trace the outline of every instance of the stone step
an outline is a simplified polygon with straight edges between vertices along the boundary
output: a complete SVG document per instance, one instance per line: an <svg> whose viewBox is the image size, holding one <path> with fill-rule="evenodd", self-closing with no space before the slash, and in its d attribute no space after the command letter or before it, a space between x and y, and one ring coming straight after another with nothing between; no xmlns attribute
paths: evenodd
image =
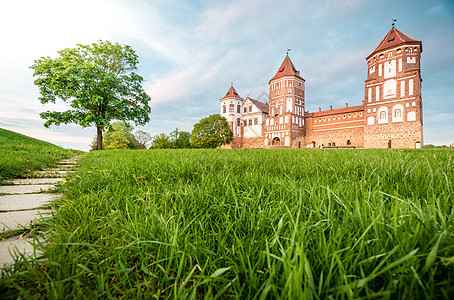
<svg viewBox="0 0 454 300"><path fill-rule="evenodd" d="M55 178L49 177L51 178L37 178L19 179L15 179L7 181L17 185L44 184L56 184L61 182L64 181L64 178Z"/></svg>
<svg viewBox="0 0 454 300"><path fill-rule="evenodd" d="M15 236L6 239L0 242L0 269L7 265L14 263L14 259L18 256L18 253L26 254L24 255L29 258L34 258L42 255L42 252L35 250L33 243L37 243L37 241L34 241L33 238L25 238L21 236Z"/></svg>
<svg viewBox="0 0 454 300"><path fill-rule="evenodd" d="M0 194L25 194L41 192L49 192L56 187L55 186L55 185L46 184L42 184L40 185L14 185L0 186Z"/></svg>
<svg viewBox="0 0 454 300"><path fill-rule="evenodd" d="M0 213L0 232L13 229L24 228L28 227L32 221L34 222L44 217L49 216L52 212L52 210L46 209L42 209L38 210L17 211L9 212L4 212Z"/></svg>
<svg viewBox="0 0 454 300"><path fill-rule="evenodd" d="M12 211L25 210L36 209L42 206L51 202L55 199L62 196L60 194L27 194L23 195L8 195L0 196L0 211Z"/></svg>
<svg viewBox="0 0 454 300"><path fill-rule="evenodd" d="M67 175L69 173L73 173L71 172L58 170L54 171L39 171L35 172L28 177L37 178L47 178L54 177L52 178L59 177L63 177Z"/></svg>

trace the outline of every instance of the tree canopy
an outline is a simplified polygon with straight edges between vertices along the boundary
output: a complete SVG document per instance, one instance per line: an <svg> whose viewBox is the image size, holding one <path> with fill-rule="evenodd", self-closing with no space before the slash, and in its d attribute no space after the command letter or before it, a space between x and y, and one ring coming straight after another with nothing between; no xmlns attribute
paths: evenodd
<svg viewBox="0 0 454 300"><path fill-rule="evenodd" d="M137 70L139 61L136 53L130 46L106 41L100 41L89 45L82 45L78 44L76 48L69 48L58 51L59 56L54 59L46 56L36 60L30 68L34 70L35 83L40 89L40 100L41 104L54 103L59 99L70 104L70 108L66 111L47 111L40 114L41 118L46 119L45 126L75 123L84 127L95 126L97 130L97 149L102 149L102 133L111 126L113 120L134 121L136 125L145 125L150 119L149 115L151 111L149 104L150 98L145 92L141 84L144 79L133 71Z"/></svg>
<svg viewBox="0 0 454 300"><path fill-rule="evenodd" d="M111 124L111 126L104 134L103 142L102 143L103 149L111 150L118 149L144 149L146 148L144 144L140 143L132 133L133 127L129 124L125 122L121 121L116 121ZM97 150L97 141L95 136L95 139L91 145L91 150ZM142 131L145 134L149 134Z"/></svg>
<svg viewBox="0 0 454 300"><path fill-rule="evenodd" d="M193 146L197 148L214 148L218 147L222 145L230 144L233 139L233 133L226 119L218 114L214 114L202 119L197 123L195 124L192 132L190 141Z"/></svg>

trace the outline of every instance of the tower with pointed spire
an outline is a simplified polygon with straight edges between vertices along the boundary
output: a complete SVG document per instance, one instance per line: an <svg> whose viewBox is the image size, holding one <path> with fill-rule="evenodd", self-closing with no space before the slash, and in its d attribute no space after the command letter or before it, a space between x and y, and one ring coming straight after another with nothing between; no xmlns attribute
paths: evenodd
<svg viewBox="0 0 454 300"><path fill-rule="evenodd" d="M242 148L242 128L243 120L242 111L242 107L244 99L240 97L238 93L233 86L232 83L224 97L220 98L220 115L226 118L229 123L234 136L233 142L231 144L231 148Z"/></svg>
<svg viewBox="0 0 454 300"><path fill-rule="evenodd" d="M420 60L422 51L422 42L409 37L393 26L373 52L366 58L368 70L365 82L365 94L364 105L365 115L364 138L364 148L417 148L422 147L423 139L423 130L421 84Z"/></svg>
<svg viewBox="0 0 454 300"><path fill-rule="evenodd" d="M299 71L295 68L288 54L285 58L274 77L269 82L269 116L265 119L264 136L264 146L277 147L281 146L290 147L299 147L303 141L304 137L305 89L305 79L302 78Z"/></svg>

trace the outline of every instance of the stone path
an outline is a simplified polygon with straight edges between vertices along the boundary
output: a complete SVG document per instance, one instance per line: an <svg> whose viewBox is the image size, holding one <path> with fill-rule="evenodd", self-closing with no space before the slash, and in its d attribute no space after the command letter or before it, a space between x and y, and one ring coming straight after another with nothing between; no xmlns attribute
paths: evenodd
<svg viewBox="0 0 454 300"><path fill-rule="evenodd" d="M77 162L77 158L61 161L58 167L44 171L38 171L31 174L29 179L14 179L9 182L13 185L0 186L0 233L10 230L28 228L32 223L55 213L50 209L50 205L54 199L62 196L52 192L56 185L62 182L65 176L73 172ZM30 257L34 257L40 254L34 250L33 242L33 238L21 235L10 237L0 242L0 269L5 265L13 263L15 257L22 253Z"/></svg>

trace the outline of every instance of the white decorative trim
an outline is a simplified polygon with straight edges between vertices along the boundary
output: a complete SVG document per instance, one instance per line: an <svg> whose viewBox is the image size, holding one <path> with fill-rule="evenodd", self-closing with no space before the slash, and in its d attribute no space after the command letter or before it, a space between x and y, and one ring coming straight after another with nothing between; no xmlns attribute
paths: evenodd
<svg viewBox="0 0 454 300"><path fill-rule="evenodd" d="M384 104L396 102L409 100L414 99L415 99L415 97L411 97L411 98L400 99L396 100L388 101L385 102L383 101L379 103L377 103L367 104L367 106L379 105L383 105Z"/></svg>
<svg viewBox="0 0 454 300"><path fill-rule="evenodd" d="M343 122L329 123L321 125L315 125L312 127L318 127L332 125L342 124L355 122L364 121L363 119L360 119L358 120L347 121Z"/></svg>
<svg viewBox="0 0 454 300"><path fill-rule="evenodd" d="M355 128L364 127L364 125L358 125L356 126L345 127L335 128L321 129L317 130L313 130L313 132L325 131L334 130L350 129Z"/></svg>
<svg viewBox="0 0 454 300"><path fill-rule="evenodd" d="M409 76L401 78L397 78L396 80L404 80L410 78L416 77L416 75L411 75L413 76Z"/></svg>

